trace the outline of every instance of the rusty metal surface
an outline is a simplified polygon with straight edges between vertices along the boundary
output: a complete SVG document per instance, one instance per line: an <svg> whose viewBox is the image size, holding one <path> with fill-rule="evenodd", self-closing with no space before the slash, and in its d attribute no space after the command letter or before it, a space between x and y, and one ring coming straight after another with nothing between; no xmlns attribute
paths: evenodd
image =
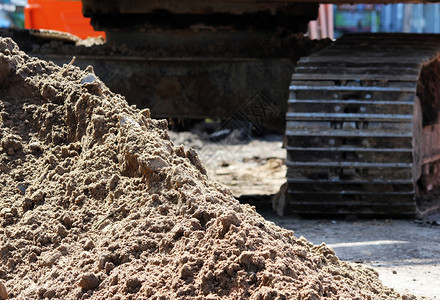
<svg viewBox="0 0 440 300"><path fill-rule="evenodd" d="M433 178L440 173L440 142L440 128L439 124L424 126L424 115L418 96L420 87L419 76L422 63L429 61L440 49L440 36L433 35L379 34L355 34L345 36L326 49L300 60L292 79L288 104L286 138L288 155L287 159L289 191L288 212L307 214L348 214L413 216L424 214L439 207L438 189L440 181ZM431 103L433 99L424 99L425 103Z"/></svg>

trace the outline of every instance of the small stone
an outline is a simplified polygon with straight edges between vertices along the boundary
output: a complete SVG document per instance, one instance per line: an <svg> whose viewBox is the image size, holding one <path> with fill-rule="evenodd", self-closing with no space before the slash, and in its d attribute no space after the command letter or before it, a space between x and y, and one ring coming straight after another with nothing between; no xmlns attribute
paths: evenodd
<svg viewBox="0 0 440 300"><path fill-rule="evenodd" d="M147 107L146 109L142 109L140 112L144 117L148 119L149 118L151 117L151 114L149 109Z"/></svg>
<svg viewBox="0 0 440 300"><path fill-rule="evenodd" d="M50 277L55 278L59 277L59 275L60 275L58 270L53 270L50 275Z"/></svg>
<svg viewBox="0 0 440 300"><path fill-rule="evenodd" d="M22 149L22 140L20 136L16 135L6 135L1 141L1 147L2 145L3 149L7 149L9 155L9 152L12 152L12 154L16 151L18 151Z"/></svg>
<svg viewBox="0 0 440 300"><path fill-rule="evenodd" d="M105 265L105 273L108 274L115 268L115 265L111 262L107 262Z"/></svg>
<svg viewBox="0 0 440 300"><path fill-rule="evenodd" d="M41 191L35 191L30 197L31 200L34 205L38 205L42 203L44 200L44 193Z"/></svg>
<svg viewBox="0 0 440 300"><path fill-rule="evenodd" d="M86 250L90 250L94 248L95 247L93 242L91 240L87 240L87 241L84 246L85 251Z"/></svg>
<svg viewBox="0 0 440 300"><path fill-rule="evenodd" d="M22 203L22 207L24 211L27 211L32 209L33 207L33 203L31 199L27 198L25 198Z"/></svg>
<svg viewBox="0 0 440 300"><path fill-rule="evenodd" d="M182 268L181 271L180 278L184 280L193 275L193 273L190 268L186 263Z"/></svg>
<svg viewBox="0 0 440 300"><path fill-rule="evenodd" d="M92 273L91 274L87 274L82 276L78 284L83 290L92 290L96 289L99 285L100 284L100 280Z"/></svg>
<svg viewBox="0 0 440 300"><path fill-rule="evenodd" d="M103 270L104 269L106 264L109 260L108 256L106 255L102 255L99 257L98 264L98 268L99 270Z"/></svg>
<svg viewBox="0 0 440 300"><path fill-rule="evenodd" d="M115 243L111 243L108 247L108 250L113 251L114 251L120 248L120 246L117 242L113 242Z"/></svg>
<svg viewBox="0 0 440 300"><path fill-rule="evenodd" d="M57 292L53 289L51 289L47 290L43 295L43 298L47 298L50 299L54 297L56 293Z"/></svg>
<svg viewBox="0 0 440 300"><path fill-rule="evenodd" d="M18 214L18 211L16 207L12 207L11 210L11 214L15 216L19 215Z"/></svg>
<svg viewBox="0 0 440 300"><path fill-rule="evenodd" d="M65 214L63 214L60 219L64 226L67 226L65 227L70 228L72 226L73 222L73 221L69 215Z"/></svg>
<svg viewBox="0 0 440 300"><path fill-rule="evenodd" d="M57 250L63 254L64 255L68 254L68 248L64 245L59 246L56 250Z"/></svg>
<svg viewBox="0 0 440 300"><path fill-rule="evenodd" d="M113 275L111 278L110 276L110 281L109 279L111 285L113 286L118 284L119 280L118 275L117 274Z"/></svg>
<svg viewBox="0 0 440 300"><path fill-rule="evenodd" d="M38 295L41 297L44 297L42 296L46 293L47 289L43 287L40 287L38 291Z"/></svg>
<svg viewBox="0 0 440 300"><path fill-rule="evenodd" d="M57 229L57 235L61 237L66 237L68 235L68 231L67 230L62 224L58 224Z"/></svg>
<svg viewBox="0 0 440 300"><path fill-rule="evenodd" d="M39 142L32 142L29 144L29 148L32 152L36 153L34 152L38 152L42 151L41 146Z"/></svg>
<svg viewBox="0 0 440 300"><path fill-rule="evenodd" d="M61 256L61 253L57 251L49 251L51 252L46 252L41 255L41 260L40 264L43 266L47 266L50 267L57 263L57 262Z"/></svg>
<svg viewBox="0 0 440 300"><path fill-rule="evenodd" d="M0 283L0 300L4 300L8 299L8 294L5 286L1 280Z"/></svg>
<svg viewBox="0 0 440 300"><path fill-rule="evenodd" d="M5 246L0 247L0 257L3 257L7 255L5 254L8 254L10 250L9 249L8 245L3 245Z"/></svg>
<svg viewBox="0 0 440 300"><path fill-rule="evenodd" d="M131 288L138 288L141 284L140 280L137 278L131 278L129 279L128 279L126 283L126 287Z"/></svg>
<svg viewBox="0 0 440 300"><path fill-rule="evenodd" d="M13 220L13 214L11 213L5 213L4 216L4 218L7 222L7 224L11 224Z"/></svg>
<svg viewBox="0 0 440 300"><path fill-rule="evenodd" d="M397 274L397 271L393 270L392 272L393 274Z"/></svg>
<svg viewBox="0 0 440 300"><path fill-rule="evenodd" d="M37 259L37 255L33 252L32 251L29 255L29 262L31 263L36 261Z"/></svg>
<svg viewBox="0 0 440 300"><path fill-rule="evenodd" d="M120 179L120 177L116 174L114 174L110 180L109 185L109 190L111 191L115 190L116 187Z"/></svg>
<svg viewBox="0 0 440 300"><path fill-rule="evenodd" d="M86 198L85 195L79 195L79 196L75 198L74 203L79 206L83 204Z"/></svg>

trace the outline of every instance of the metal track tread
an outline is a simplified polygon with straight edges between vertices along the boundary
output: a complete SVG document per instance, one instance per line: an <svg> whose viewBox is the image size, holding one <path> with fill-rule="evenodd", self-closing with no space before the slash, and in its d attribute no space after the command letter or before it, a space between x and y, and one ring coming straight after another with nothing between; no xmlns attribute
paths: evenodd
<svg viewBox="0 0 440 300"><path fill-rule="evenodd" d="M432 58L440 49L440 35L402 34L350 34L342 37L326 49L300 60L292 77L288 105L286 134L289 195L286 209L288 213L313 214L370 214L408 216L417 214L413 173L413 115L417 86L421 65Z"/></svg>

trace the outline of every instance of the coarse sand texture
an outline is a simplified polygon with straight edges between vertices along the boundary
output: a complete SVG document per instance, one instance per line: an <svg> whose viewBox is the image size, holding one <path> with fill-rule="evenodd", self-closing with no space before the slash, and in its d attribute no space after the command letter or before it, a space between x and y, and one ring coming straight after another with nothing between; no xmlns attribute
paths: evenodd
<svg viewBox="0 0 440 300"><path fill-rule="evenodd" d="M83 71L73 65L60 66L28 56L9 38L1 38L0 46L0 298L23 299L314 299L416 299L412 296L402 295L382 285L375 271L339 260L325 244L314 246L306 240L263 219L251 206L238 204L227 188L209 180L195 152L173 144L169 139L166 121L150 119L149 109L140 110L127 104L123 97L113 93L94 75L92 66Z"/></svg>

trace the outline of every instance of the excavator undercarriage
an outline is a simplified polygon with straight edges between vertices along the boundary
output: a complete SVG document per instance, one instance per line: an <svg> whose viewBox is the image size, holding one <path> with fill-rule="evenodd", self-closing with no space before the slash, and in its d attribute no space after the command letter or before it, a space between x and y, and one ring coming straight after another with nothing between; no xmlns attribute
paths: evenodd
<svg viewBox="0 0 440 300"><path fill-rule="evenodd" d="M438 51L440 47L440 36L415 34L353 34L344 36L325 49L308 57L300 59L292 77L288 105L286 134L288 158L287 157L289 191L290 197L288 210L298 213L309 214L418 215L425 214L439 208L438 196L439 189L440 135L438 121L440 80Z"/></svg>

